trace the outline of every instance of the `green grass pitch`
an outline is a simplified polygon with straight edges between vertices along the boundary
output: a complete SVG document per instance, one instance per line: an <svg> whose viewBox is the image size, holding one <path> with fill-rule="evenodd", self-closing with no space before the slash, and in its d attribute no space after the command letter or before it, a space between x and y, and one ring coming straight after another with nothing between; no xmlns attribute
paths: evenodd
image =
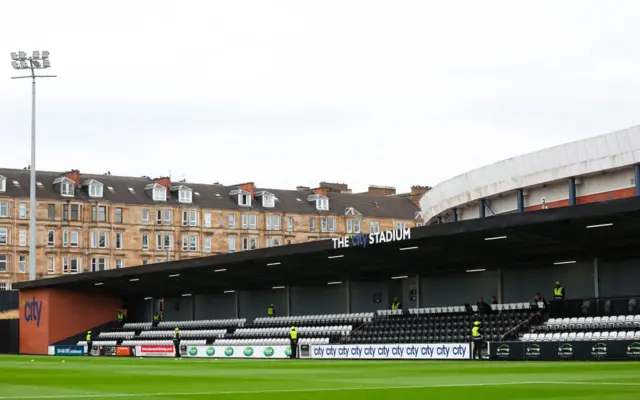
<svg viewBox="0 0 640 400"><path fill-rule="evenodd" d="M307 399L465 399L482 400L519 399L572 400L595 399L640 399L640 362L537 362L405 361L259 360L165 359L7 356L0 356L0 400L13 399L184 399L188 400L211 399L280 399L284 398Z"/></svg>

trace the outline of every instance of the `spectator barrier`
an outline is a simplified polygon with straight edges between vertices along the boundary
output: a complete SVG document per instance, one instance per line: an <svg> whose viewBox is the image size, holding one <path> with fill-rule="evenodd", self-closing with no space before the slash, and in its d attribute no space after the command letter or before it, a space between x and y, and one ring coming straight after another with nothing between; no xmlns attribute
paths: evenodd
<svg viewBox="0 0 640 400"><path fill-rule="evenodd" d="M531 361L535 360L548 361L568 360L583 361L599 360L604 361L640 360L640 341L615 340L617 341L589 341L549 342L489 342L489 356L491 360L515 360L520 361L524 360Z"/></svg>
<svg viewBox="0 0 640 400"><path fill-rule="evenodd" d="M185 346L181 345L180 352L183 357L202 358L261 358L280 359L289 358L291 354L291 350L290 346L277 345L273 346L217 346L213 345L207 346Z"/></svg>
<svg viewBox="0 0 640 400"><path fill-rule="evenodd" d="M456 359L458 360L471 358L471 347L469 343L442 343L438 344L372 344L350 345L310 345L308 356L310 358L323 359L381 359L390 360L397 359L408 360L415 359L424 360L428 359L441 360ZM305 356L305 351L303 350L301 356Z"/></svg>

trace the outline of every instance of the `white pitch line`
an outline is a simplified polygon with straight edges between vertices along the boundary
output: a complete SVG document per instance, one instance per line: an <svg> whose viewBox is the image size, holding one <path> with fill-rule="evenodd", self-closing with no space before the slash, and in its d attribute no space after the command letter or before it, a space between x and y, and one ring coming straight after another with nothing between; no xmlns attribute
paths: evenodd
<svg viewBox="0 0 640 400"><path fill-rule="evenodd" d="M329 388L292 389L270 390L236 391L181 392L147 393L124 393L102 394L66 395L19 396L1 396L0 400L55 399L74 399L97 398L153 397L182 396L228 395L243 394L295 393L312 392L324 392L374 390L394 390L413 389L436 388L477 387L504 386L529 385L539 385L543 384L552 385L607 385L630 386L640 386L640 383L610 382L585 382L575 381L571 382L539 381L530 381L526 382L475 383L421 385L407 386L363 387Z"/></svg>

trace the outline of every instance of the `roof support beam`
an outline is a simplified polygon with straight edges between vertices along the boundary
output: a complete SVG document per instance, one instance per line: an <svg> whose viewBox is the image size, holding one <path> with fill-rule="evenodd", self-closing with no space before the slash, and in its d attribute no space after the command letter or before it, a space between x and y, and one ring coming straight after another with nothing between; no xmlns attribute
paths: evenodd
<svg viewBox="0 0 640 400"><path fill-rule="evenodd" d="M636 164L634 167L635 186L636 188L636 196L640 196L640 164Z"/></svg>

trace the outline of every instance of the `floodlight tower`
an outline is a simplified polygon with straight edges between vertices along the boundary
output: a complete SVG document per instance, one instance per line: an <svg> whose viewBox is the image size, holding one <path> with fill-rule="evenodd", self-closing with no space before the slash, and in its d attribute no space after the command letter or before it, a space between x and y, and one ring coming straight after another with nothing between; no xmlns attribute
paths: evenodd
<svg viewBox="0 0 640 400"><path fill-rule="evenodd" d="M35 126L36 122L36 78L54 78L54 75L36 75L36 70L45 69L50 68L49 51L33 51L31 58L23 51L11 52L12 64L13 68L17 70L29 70L32 74L24 76L13 77L10 79L19 79L32 78L32 104L31 127L31 143L30 172L30 207L29 246L29 280L36 280L36 237L37 233L36 228L36 130Z"/></svg>

